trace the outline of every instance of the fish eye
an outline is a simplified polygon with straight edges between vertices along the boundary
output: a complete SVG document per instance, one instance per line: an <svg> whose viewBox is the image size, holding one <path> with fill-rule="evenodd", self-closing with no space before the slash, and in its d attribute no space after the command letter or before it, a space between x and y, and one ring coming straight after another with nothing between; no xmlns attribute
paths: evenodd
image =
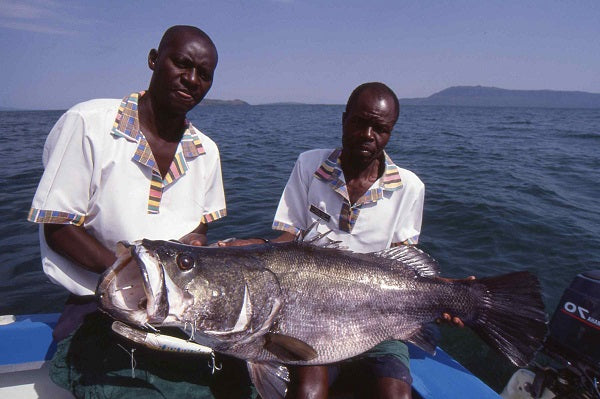
<svg viewBox="0 0 600 399"><path fill-rule="evenodd" d="M185 271L189 270L193 268L195 263L193 256L189 254L185 253L180 253L182 254L177 255L176 262L178 266L181 270Z"/></svg>

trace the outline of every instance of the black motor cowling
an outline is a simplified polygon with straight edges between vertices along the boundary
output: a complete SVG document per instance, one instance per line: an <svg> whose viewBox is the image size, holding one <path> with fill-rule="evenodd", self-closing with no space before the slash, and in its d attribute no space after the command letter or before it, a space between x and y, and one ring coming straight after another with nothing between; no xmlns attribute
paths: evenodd
<svg viewBox="0 0 600 399"><path fill-rule="evenodd" d="M578 274L564 293L550 323L550 331L545 346L545 351L559 355L573 364L579 364L585 368L590 368L600 372L600 270L594 270Z"/></svg>
<svg viewBox="0 0 600 399"><path fill-rule="evenodd" d="M563 294L551 321L548 335L543 347L535 360L525 369L517 370L502 393L504 399L525 398L595 399L600 399L600 269L578 274Z"/></svg>

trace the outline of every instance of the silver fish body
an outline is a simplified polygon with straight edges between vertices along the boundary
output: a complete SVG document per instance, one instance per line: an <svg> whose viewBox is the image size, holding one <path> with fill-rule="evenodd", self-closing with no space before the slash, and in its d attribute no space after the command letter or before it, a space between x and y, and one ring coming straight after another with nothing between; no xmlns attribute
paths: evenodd
<svg viewBox="0 0 600 399"><path fill-rule="evenodd" d="M359 254L335 248L324 248L298 242L221 248L195 247L172 242L144 240L121 249L121 257L102 277L97 292L101 308L115 318L135 326L176 326L188 333L193 340L216 351L247 360L252 364L328 364L361 354L380 342L391 339L410 341L430 351L436 347L430 323L444 312L457 316L517 365L526 364L541 344L546 332L546 320L538 282L533 274L522 272L484 279L451 281L437 278L435 261L415 247L402 247L371 254Z"/></svg>

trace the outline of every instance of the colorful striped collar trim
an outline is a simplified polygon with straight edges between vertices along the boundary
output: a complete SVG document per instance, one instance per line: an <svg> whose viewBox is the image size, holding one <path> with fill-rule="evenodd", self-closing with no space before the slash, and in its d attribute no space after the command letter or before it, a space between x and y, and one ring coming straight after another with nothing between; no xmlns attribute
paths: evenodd
<svg viewBox="0 0 600 399"><path fill-rule="evenodd" d="M138 110L138 100L146 93L143 91L139 93L133 93L126 97L122 100L110 133L117 137L122 137L130 141L147 144L144 136L139 127ZM191 122L186 119L186 129L180 142L183 155L187 160L205 154L205 150ZM147 166L154 167L154 162L153 158L151 162L145 163Z"/></svg>
<svg viewBox="0 0 600 399"><path fill-rule="evenodd" d="M335 149L314 173L315 177L329 184L333 190L337 193L344 199L340 213L338 224L341 230L351 233L358 219L361 209L363 205L376 202L380 200L384 197L383 191L394 191L402 188L402 183L399 172L399 168L394 164L389 156L384 152L385 158L385 171L379 180L379 185L368 190L353 204L350 203L347 187L345 181L340 177L343 175L340 157L342 149Z"/></svg>
<svg viewBox="0 0 600 399"><path fill-rule="evenodd" d="M345 191L345 183L340 177L342 174L340 155L342 150L339 148L333 151L329 156L319 167L315 172L314 176L325 182L330 182L337 192L343 185L344 187L343 191ZM379 187L384 190L393 191L400 189L403 186L399 172L399 168L395 165L389 156L384 151L385 159L385 172L379 180Z"/></svg>

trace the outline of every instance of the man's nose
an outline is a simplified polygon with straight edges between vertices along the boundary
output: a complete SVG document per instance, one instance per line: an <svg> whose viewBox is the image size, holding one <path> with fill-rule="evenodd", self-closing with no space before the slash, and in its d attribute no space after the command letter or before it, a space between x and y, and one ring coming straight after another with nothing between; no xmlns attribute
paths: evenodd
<svg viewBox="0 0 600 399"><path fill-rule="evenodd" d="M184 74L183 73L184 80L190 84L196 84L198 80L197 72L196 68L191 68L186 70Z"/></svg>
<svg viewBox="0 0 600 399"><path fill-rule="evenodd" d="M371 140L373 139L373 128L370 126L366 126L362 129L361 130L361 137Z"/></svg>

